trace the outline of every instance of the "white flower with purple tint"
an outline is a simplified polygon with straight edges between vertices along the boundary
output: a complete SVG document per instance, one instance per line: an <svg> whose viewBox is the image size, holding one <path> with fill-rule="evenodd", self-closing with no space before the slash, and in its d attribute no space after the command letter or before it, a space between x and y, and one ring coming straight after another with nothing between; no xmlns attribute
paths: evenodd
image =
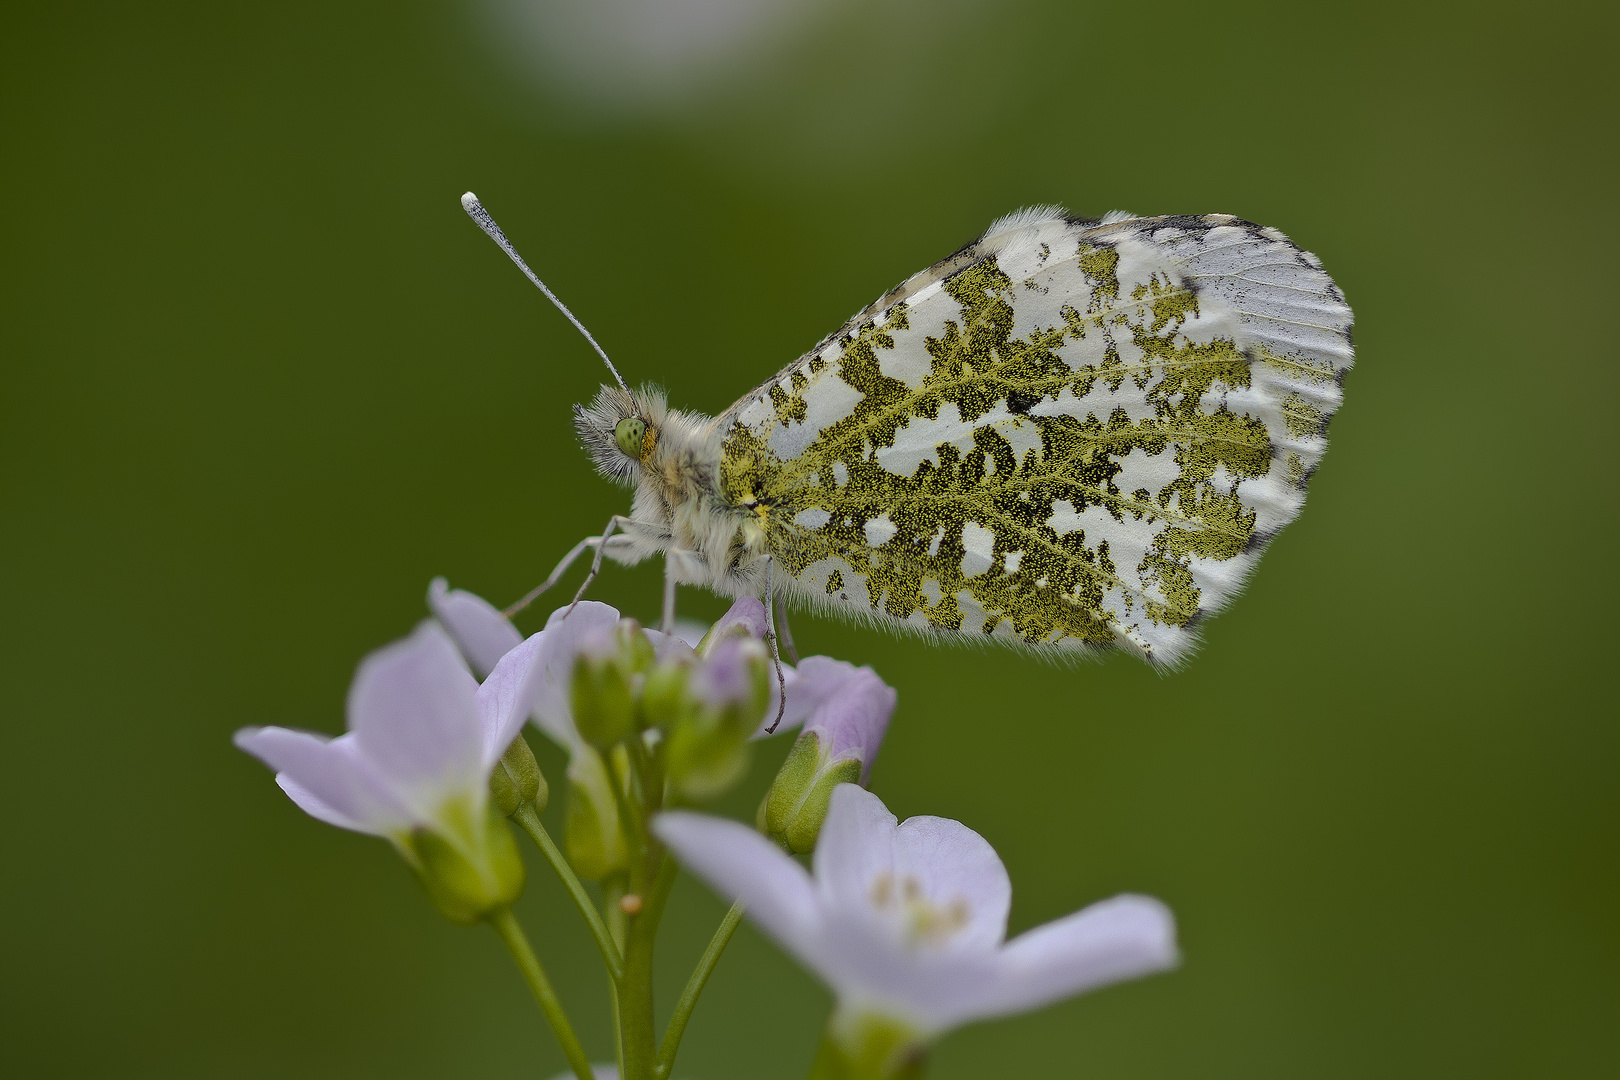
<svg viewBox="0 0 1620 1080"><path fill-rule="evenodd" d="M488 813L490 772L522 727L537 689L539 640L532 639L505 653L481 686L469 672L448 636L436 623L425 622L409 637L370 654L359 666L347 699L347 733L337 738L279 727L243 728L234 742L276 770L278 784L309 815L339 827L388 838L425 877L471 876L465 886L485 902L509 901L521 887L521 866L504 827L492 828Z"/></svg>
<svg viewBox="0 0 1620 1080"><path fill-rule="evenodd" d="M690 812L668 812L655 819L656 832L684 864L726 897L740 901L752 921L831 987L837 996L832 1037L852 1041L873 1024L903 1031L917 1044L970 1021L1028 1011L1096 987L1166 969L1177 962L1173 917L1157 899L1131 895L1118 896L1005 941L1011 889L1003 864L986 840L956 821L935 817L913 817L901 825L876 796L850 783L834 790L810 873L769 840L740 823Z"/></svg>

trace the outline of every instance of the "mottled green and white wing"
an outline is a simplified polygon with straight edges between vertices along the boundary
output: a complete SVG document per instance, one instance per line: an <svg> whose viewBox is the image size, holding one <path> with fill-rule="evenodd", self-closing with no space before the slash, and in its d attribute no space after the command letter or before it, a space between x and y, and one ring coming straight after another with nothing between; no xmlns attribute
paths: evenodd
<svg viewBox="0 0 1620 1080"><path fill-rule="evenodd" d="M881 623L1072 652L1119 644L1156 663L1174 664L1189 653L1198 621L1234 596L1270 539L1300 511L1351 361L1351 311L1318 260L1276 231L1224 215L1076 220L1044 207L1003 218L983 238L893 291L723 415L722 496L735 505L755 505L772 553L799 597Z"/></svg>

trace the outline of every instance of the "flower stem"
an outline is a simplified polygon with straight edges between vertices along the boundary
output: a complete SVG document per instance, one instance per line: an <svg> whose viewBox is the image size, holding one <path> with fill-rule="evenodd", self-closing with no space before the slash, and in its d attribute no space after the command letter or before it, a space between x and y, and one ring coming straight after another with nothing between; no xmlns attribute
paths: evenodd
<svg viewBox="0 0 1620 1080"><path fill-rule="evenodd" d="M488 921L507 947L525 978L540 1008L553 1030L578 1080L594 1080L590 1063L540 963L510 908L502 908L488 917Z"/></svg>
<svg viewBox="0 0 1620 1080"><path fill-rule="evenodd" d="M616 980L622 976L623 962L618 949L603 920L577 876L546 830L533 806L524 803L513 816L543 852L579 909L598 946L611 977Z"/></svg>
<svg viewBox="0 0 1620 1080"><path fill-rule="evenodd" d="M677 872L675 860L665 857L661 861L658 871L644 898L641 911L630 917L626 942L624 974L618 984L618 992L623 1069L622 1080L655 1080L657 1063L652 994L653 948L662 913Z"/></svg>
<svg viewBox="0 0 1620 1080"><path fill-rule="evenodd" d="M808 1080L923 1080L927 1059L925 1046L903 1025L872 1017L855 1023L836 1036L834 1030L837 1020L830 1021L810 1070Z"/></svg>
<svg viewBox="0 0 1620 1080"><path fill-rule="evenodd" d="M668 1077L685 1030L699 998L708 980L739 924L743 913L741 903L734 903L716 930L707 948L692 973L670 1019L660 1048L656 1066L656 1073L658 1080Z"/></svg>

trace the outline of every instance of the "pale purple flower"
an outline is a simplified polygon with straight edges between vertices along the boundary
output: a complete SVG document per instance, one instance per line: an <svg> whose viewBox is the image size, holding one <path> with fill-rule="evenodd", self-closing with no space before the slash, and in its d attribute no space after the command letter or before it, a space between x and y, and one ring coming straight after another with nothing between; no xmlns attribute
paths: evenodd
<svg viewBox="0 0 1620 1080"><path fill-rule="evenodd" d="M1011 941L1004 941L1011 889L1005 868L987 841L960 823L937 817L913 817L901 825L876 796L850 783L836 787L813 859L813 875L769 840L737 822L689 812L668 812L655 819L655 831L685 865L727 897L741 902L752 921L831 987L838 999L833 1030L849 1030L874 1017L903 1025L922 1041L970 1021L1032 1010L1086 990L1166 969L1177 962L1172 915L1158 900L1124 894L1027 932Z"/></svg>
<svg viewBox="0 0 1620 1080"><path fill-rule="evenodd" d="M490 771L522 727L538 686L537 654L540 642L533 638L506 652L481 686L469 672L445 631L429 620L407 638L371 653L359 666L347 697L347 734L335 737L278 727L243 728L235 735L235 743L276 770L278 783L300 808L318 819L343 828L389 838L403 849L412 830L425 828L455 840L483 827Z"/></svg>

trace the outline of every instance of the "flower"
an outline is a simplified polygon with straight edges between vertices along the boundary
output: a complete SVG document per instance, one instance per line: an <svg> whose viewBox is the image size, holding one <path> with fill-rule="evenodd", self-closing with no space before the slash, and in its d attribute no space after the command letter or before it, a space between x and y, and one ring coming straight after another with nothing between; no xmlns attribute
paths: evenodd
<svg viewBox="0 0 1620 1080"><path fill-rule="evenodd" d="M340 827L389 839L421 874L446 915L468 922L514 899L522 885L522 868L509 834L489 817L489 774L521 728L538 686L538 640L532 638L504 654L481 686L468 671L447 634L429 620L407 638L371 653L359 666L347 697L347 733L337 738L279 727L250 727L237 731L235 744L277 770L277 782L298 806L315 818Z"/></svg>
<svg viewBox="0 0 1620 1080"><path fill-rule="evenodd" d="M485 678L506 654L523 642L522 635L502 613L482 598L464 590L451 591L444 577L437 577L429 584L428 603L430 609L456 645L465 663L476 677ZM511 816L526 804L542 811L549 800L549 787L526 741L520 735L515 737L491 773L491 789L497 805L504 815Z"/></svg>
<svg viewBox="0 0 1620 1080"><path fill-rule="evenodd" d="M1089 989L1166 969L1177 962L1172 915L1158 900L1122 894L1004 942L1011 890L1004 866L987 841L958 822L937 817L913 817L901 825L876 796L847 782L836 787L813 861L814 877L768 839L739 823L690 812L666 812L654 820L655 831L684 864L719 892L742 903L750 919L832 988L839 999L831 1030L836 1040L875 1025L900 1026L917 1043L971 1021L1031 1010Z"/></svg>
<svg viewBox="0 0 1620 1080"><path fill-rule="evenodd" d="M834 788L843 781L865 784L897 702L896 692L871 670L825 657L809 657L800 666L796 683L789 691L790 708L807 713L801 733L760 808L759 828L793 852L804 854L814 850Z"/></svg>

